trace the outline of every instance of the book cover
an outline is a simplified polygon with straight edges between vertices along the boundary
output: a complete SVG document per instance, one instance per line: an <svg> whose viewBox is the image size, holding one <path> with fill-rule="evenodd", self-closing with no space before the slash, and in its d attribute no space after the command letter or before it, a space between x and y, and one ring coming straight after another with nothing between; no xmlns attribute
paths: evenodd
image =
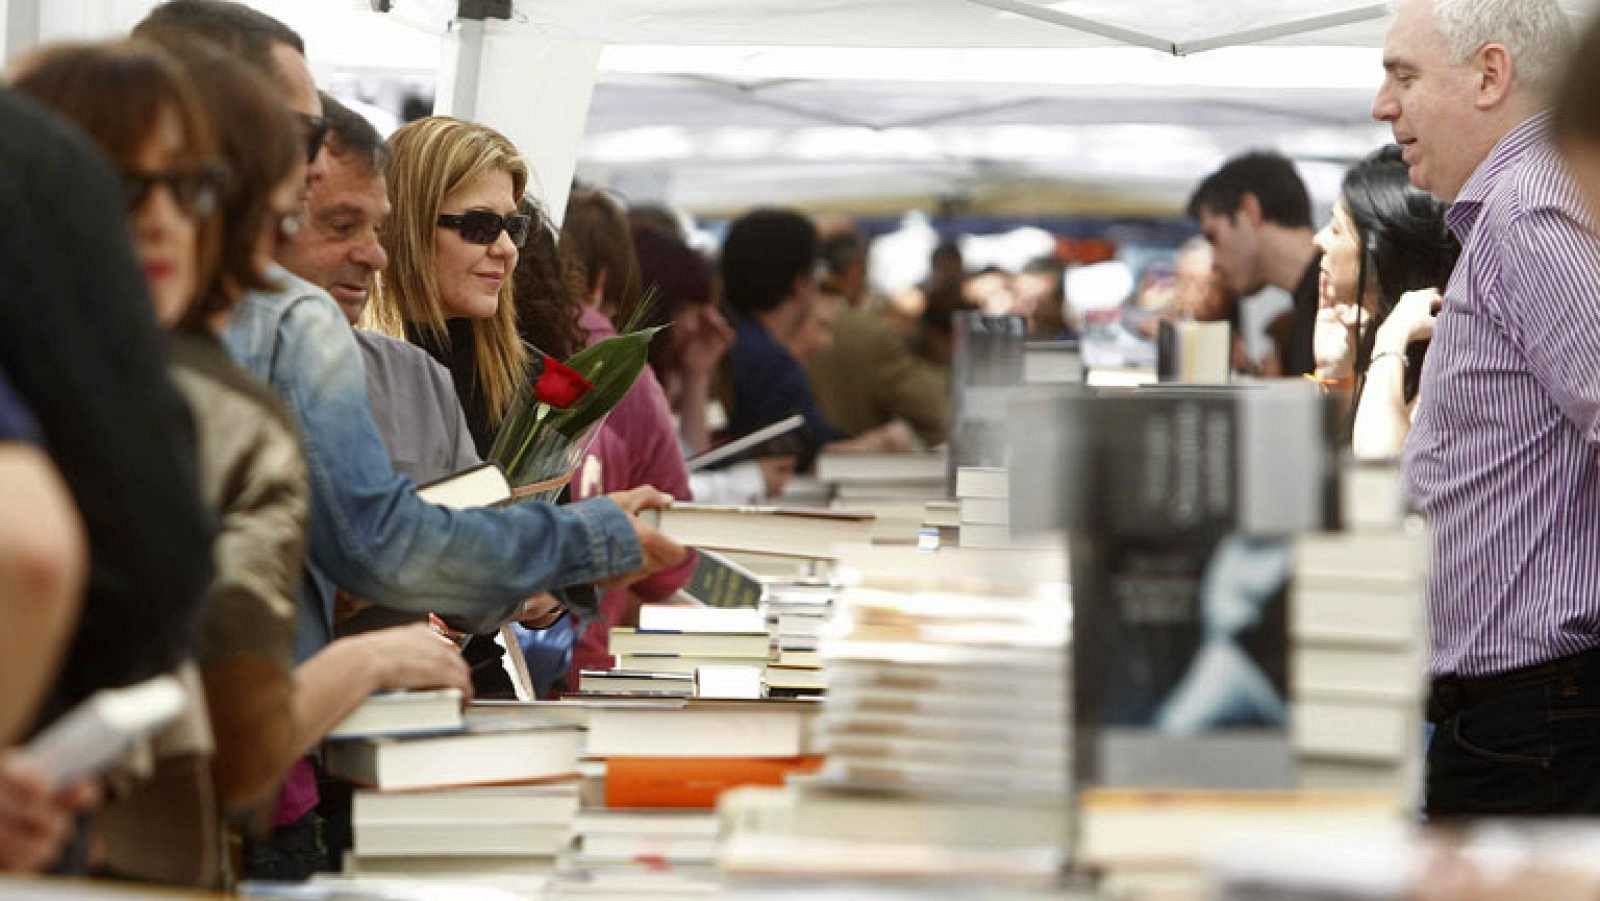
<svg viewBox="0 0 1600 901"><path fill-rule="evenodd" d="M613 757L608 760L606 784L606 807L611 808L714 808L722 793L734 788L760 785L781 786L789 774L814 772L822 766L823 758L818 755L780 758L703 757Z"/></svg>
<svg viewBox="0 0 1600 901"><path fill-rule="evenodd" d="M1010 408L1014 435L1010 501L1011 526L1033 532L1063 529L1110 534L1178 537L1229 531L1283 535L1335 527L1340 479L1335 409L1312 385L1287 382L1207 386L1164 385L1133 389L1060 389L1018 397Z"/></svg>
<svg viewBox="0 0 1600 901"><path fill-rule="evenodd" d="M1074 589L1073 668L1076 769L1086 785L1265 788L1291 786L1293 781L1289 736L1287 591L1293 557L1287 540L1223 534L1215 537L1180 540L1074 537L1071 549Z"/></svg>
<svg viewBox="0 0 1600 901"><path fill-rule="evenodd" d="M485 462L418 487L416 492L420 498L430 503L455 509L461 509L499 505L511 500L512 490L503 470L495 463Z"/></svg>
<svg viewBox="0 0 1600 901"><path fill-rule="evenodd" d="M833 559L837 557L834 546L840 543L867 542L870 538L874 518L871 514L836 510L763 506L734 506L691 504L675 504L667 509L641 511L640 518L680 543L697 548L818 559Z"/></svg>
<svg viewBox="0 0 1600 901"><path fill-rule="evenodd" d="M695 472L723 467L739 461L764 456L776 456L797 452L781 440L804 427L805 419L798 413L745 435L718 445L685 461L687 469L691 472Z"/></svg>
<svg viewBox="0 0 1600 901"><path fill-rule="evenodd" d="M689 581L682 590L693 598L710 607L723 608L755 608L764 597L764 584L758 576L722 554L703 549L698 552L697 563Z"/></svg>
<svg viewBox="0 0 1600 901"><path fill-rule="evenodd" d="M1146 521L1135 535L1078 533L1072 536L1075 758L1078 782L1091 786L1280 788L1293 786L1289 697L1288 588L1293 567L1292 543L1286 538L1249 536L1222 530L1153 536Z"/></svg>
<svg viewBox="0 0 1600 901"><path fill-rule="evenodd" d="M754 607L734 608L704 607L658 604L643 604L639 611L638 628L642 631L719 634L747 634L766 631L767 627L765 615Z"/></svg>

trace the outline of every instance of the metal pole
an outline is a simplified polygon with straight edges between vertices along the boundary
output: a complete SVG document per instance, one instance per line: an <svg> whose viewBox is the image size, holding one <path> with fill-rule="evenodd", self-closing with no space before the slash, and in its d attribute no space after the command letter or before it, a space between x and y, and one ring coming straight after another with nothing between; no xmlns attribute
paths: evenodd
<svg viewBox="0 0 1600 901"><path fill-rule="evenodd" d="M4 57L8 65L21 53L39 44L41 40L42 19L41 8L43 0L0 0L5 6Z"/></svg>
<svg viewBox="0 0 1600 901"><path fill-rule="evenodd" d="M1255 44L1283 37L1312 32L1384 18L1389 14L1389 4L1377 3L1346 10L1342 12L1296 20L1195 41L1177 44L1173 51L1176 55L1183 56L1235 45Z"/></svg>
<svg viewBox="0 0 1600 901"><path fill-rule="evenodd" d="M1174 42L1159 37L1038 6L1025 0L966 0L970 3L1012 13L1043 22L1133 45L1140 46L1171 54L1176 52Z"/></svg>
<svg viewBox="0 0 1600 901"><path fill-rule="evenodd" d="M452 24L455 30L452 66L448 108L441 108L437 99L435 111L470 121L476 119L483 55L485 24L483 20L458 19ZM445 100L441 91L436 97Z"/></svg>

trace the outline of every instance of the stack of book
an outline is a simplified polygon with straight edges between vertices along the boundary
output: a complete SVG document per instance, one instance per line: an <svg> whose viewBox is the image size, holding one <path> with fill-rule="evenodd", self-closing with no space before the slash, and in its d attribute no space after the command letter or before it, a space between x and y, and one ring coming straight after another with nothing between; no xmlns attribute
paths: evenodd
<svg viewBox="0 0 1600 901"><path fill-rule="evenodd" d="M705 607L654 604L641 607L638 627L613 627L610 632L610 647L616 666L609 670L584 670L580 675L580 695L636 697L712 697L758 699L764 696L765 669L772 659L772 637L766 612L759 608Z"/></svg>
<svg viewBox="0 0 1600 901"><path fill-rule="evenodd" d="M1009 472L1006 468L984 467L962 467L957 471L956 492L960 518L959 539L962 547L977 548L1009 547L1011 543L1009 496Z"/></svg>
<svg viewBox="0 0 1600 901"><path fill-rule="evenodd" d="M826 677L818 650L819 636L833 617L836 589L832 584L791 583L771 584L762 607L775 638L778 656L765 668L766 683L769 694L787 696L821 695L826 690Z"/></svg>
<svg viewBox="0 0 1600 901"><path fill-rule="evenodd" d="M875 516L870 536L874 541L912 542L924 525L927 501L947 499L947 457L943 449L916 453L826 453L819 456L816 466L817 479L832 488L832 506L836 509L868 512Z"/></svg>
<svg viewBox="0 0 1600 901"><path fill-rule="evenodd" d="M1041 548L1059 546L1065 539L1060 533L1047 530L1019 530L1013 527L1011 511L1011 487L1012 473L1005 467L962 467L957 471L956 492L959 509L959 541L962 547L985 549L1012 548Z"/></svg>
<svg viewBox="0 0 1600 901"><path fill-rule="evenodd" d="M591 700L581 702L589 725L588 765L603 768L595 777L601 797L587 800L575 826L576 841L546 893L546 898L597 897L612 899L714 894L720 889L716 865L719 825L713 810L719 796L730 789L752 785L781 785L790 774L817 769L812 723L819 705L811 701L708 701L688 700Z"/></svg>
<svg viewBox="0 0 1600 901"><path fill-rule="evenodd" d="M816 476L819 481L833 486L835 499L847 501L856 500L903 499L919 501L945 496L947 455L943 449L922 452L900 453L822 453L816 461Z"/></svg>
<svg viewBox="0 0 1600 901"><path fill-rule="evenodd" d="M694 809L597 809L580 812L575 825L577 839L571 861L577 868L594 869L644 864L661 864L680 869L699 868L709 871L714 865L718 848L718 819L712 811Z"/></svg>
<svg viewBox="0 0 1600 901"><path fill-rule="evenodd" d="M1426 530L1419 521L1405 519L1400 475L1396 467L1363 465L1345 469L1341 497L1344 532L1302 537L1297 542L1291 604L1293 723L1294 749L1302 786L1323 789L1355 788L1387 791L1404 805L1416 799L1422 755L1420 744L1426 689L1427 634L1423 602L1428 556Z"/></svg>
<svg viewBox="0 0 1600 901"><path fill-rule="evenodd" d="M604 797L606 809L712 809L723 791L746 785L781 785L788 774L813 770L819 767L814 726L821 705L812 699L773 699L755 701L723 700L635 701L595 702L589 711L588 757L605 760Z"/></svg>
<svg viewBox="0 0 1600 901"><path fill-rule="evenodd" d="M581 728L526 709L470 710L462 717L456 694L454 724L442 723L441 693L416 693L417 723L428 722L428 732L411 728L403 712L410 695L380 696L341 727L344 739L327 743L323 760L329 772L359 785L353 804L354 845L346 869L359 874L447 880L486 880L527 889L551 873L557 855L569 845L579 804L579 787L575 776L584 738ZM357 735L355 727L365 721L369 730Z"/></svg>
<svg viewBox="0 0 1600 901"><path fill-rule="evenodd" d="M786 788L732 792L719 807L725 826L724 868L738 875L813 874L859 877L978 877L1047 882L1058 865L1068 823L1069 733L1065 677L1068 610L1059 581L1052 586L965 592L852 588L843 593L840 618L821 643L830 681L821 728L827 764L813 777L794 777Z"/></svg>
<svg viewBox="0 0 1600 901"><path fill-rule="evenodd" d="M930 532L938 536L938 546L959 545L961 518L960 500L933 500L924 504L923 532L919 532L919 537Z"/></svg>

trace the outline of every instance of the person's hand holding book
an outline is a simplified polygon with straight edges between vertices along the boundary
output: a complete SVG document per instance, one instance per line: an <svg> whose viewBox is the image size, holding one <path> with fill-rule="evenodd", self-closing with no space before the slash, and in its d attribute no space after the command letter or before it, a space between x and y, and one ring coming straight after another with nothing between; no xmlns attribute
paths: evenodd
<svg viewBox="0 0 1600 901"><path fill-rule="evenodd" d="M418 623L368 632L342 639L335 645L348 645L362 652L374 691L453 688L461 691L466 699L472 696L471 674L456 643L426 624Z"/></svg>
<svg viewBox="0 0 1600 901"><path fill-rule="evenodd" d="M52 790L49 776L34 764L15 754L7 752L0 756L0 872L36 872L53 863L70 835L78 814L98 803L99 791L93 784L83 783L60 790Z"/></svg>
<svg viewBox="0 0 1600 901"><path fill-rule="evenodd" d="M613 492L605 496L619 505L628 515L636 517L642 510L651 509L659 510L671 506L675 499L669 494L646 484L626 491Z"/></svg>
<svg viewBox="0 0 1600 901"><path fill-rule="evenodd" d="M598 584L604 590L627 586L644 578L682 563L688 556L688 549L638 518L639 511L650 509L665 509L674 502L672 496L651 486L641 486L630 490L606 495L629 515L642 551L644 563L641 569Z"/></svg>

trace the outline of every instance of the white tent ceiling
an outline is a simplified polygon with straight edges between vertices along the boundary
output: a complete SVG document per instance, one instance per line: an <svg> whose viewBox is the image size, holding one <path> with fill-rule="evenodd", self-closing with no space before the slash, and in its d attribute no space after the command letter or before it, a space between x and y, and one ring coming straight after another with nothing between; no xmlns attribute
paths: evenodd
<svg viewBox="0 0 1600 901"><path fill-rule="evenodd" d="M531 24L606 43L696 45L753 45L891 47L1081 47L1155 43L1165 48L1310 20L1382 17L1382 0L1067 0L1053 3L1040 0L771 0L542 0L518 3L518 11ZM1286 38L1292 43L1374 44L1382 35L1381 26L1343 26L1309 40Z"/></svg>
<svg viewBox="0 0 1600 901"><path fill-rule="evenodd" d="M606 45L580 160L582 172L644 194L698 206L736 206L753 201L875 194L888 197L972 192L999 182L1062 181L1169 205L1182 198L1183 188L1227 155L1252 146L1272 145L1306 160L1347 160L1382 142L1386 131L1368 120L1369 101L1381 77L1378 49L1388 20L1376 0L575 0L515 0L516 26ZM390 15L372 13L366 0L247 0L301 30L320 79L358 93L376 78L405 78L426 86L436 74L454 0L394 0ZM45 0L44 15L61 21L46 33L91 35L126 29L152 0ZM1561 0L1575 18L1587 18L1600 0ZM1312 180L1331 189L1338 169L1331 165Z"/></svg>

